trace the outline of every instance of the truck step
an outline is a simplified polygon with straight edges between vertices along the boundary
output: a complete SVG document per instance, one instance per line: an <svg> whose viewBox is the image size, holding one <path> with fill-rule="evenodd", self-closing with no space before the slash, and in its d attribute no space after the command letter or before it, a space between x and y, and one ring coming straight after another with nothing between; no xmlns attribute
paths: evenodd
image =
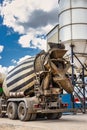
<svg viewBox="0 0 87 130"><path fill-rule="evenodd" d="M2 107L7 107L7 105L6 104L2 104Z"/></svg>
<svg viewBox="0 0 87 130"><path fill-rule="evenodd" d="M0 113L6 113L8 111L4 111L4 110Z"/></svg>

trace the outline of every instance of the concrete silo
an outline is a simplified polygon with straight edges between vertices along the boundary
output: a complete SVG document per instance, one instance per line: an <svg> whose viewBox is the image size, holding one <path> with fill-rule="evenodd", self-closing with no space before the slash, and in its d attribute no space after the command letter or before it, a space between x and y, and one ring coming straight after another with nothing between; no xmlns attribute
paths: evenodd
<svg viewBox="0 0 87 130"><path fill-rule="evenodd" d="M71 57L71 47L73 47L73 51L74 51L77 57L83 64L86 62L86 58L85 54L87 53L87 0L60 0L58 1L59 5L59 40L60 40L62 44L63 42L65 46L68 51L67 54L67 56ZM77 61L75 57L74 61L73 61L75 66L76 66L80 71L81 65L78 60Z"/></svg>

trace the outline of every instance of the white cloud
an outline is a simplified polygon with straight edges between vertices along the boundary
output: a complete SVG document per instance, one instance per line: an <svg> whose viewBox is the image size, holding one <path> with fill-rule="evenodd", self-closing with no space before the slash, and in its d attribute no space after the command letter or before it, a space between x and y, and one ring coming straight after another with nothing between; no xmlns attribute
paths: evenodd
<svg viewBox="0 0 87 130"><path fill-rule="evenodd" d="M55 20L53 13L52 15L51 12L54 8L55 9L57 10L58 6L58 1L56 0L42 0L44 1L38 0L26 0L26 3L25 0L4 0L3 5L1 8L1 16L3 16L3 24L9 27L13 28L14 31L17 32L22 35L19 39L18 43L24 48L29 48L29 47L33 48L37 48L46 50L46 40L39 37L40 38L35 37L39 34L47 34L50 30L54 26L52 22L56 21ZM41 17L43 19L40 19L40 15ZM32 41L32 44L29 42ZM38 12L36 11L37 9L38 11ZM55 15L55 10L54 13ZM57 18L57 15L56 16Z"/></svg>
<svg viewBox="0 0 87 130"><path fill-rule="evenodd" d="M5 66L0 65L0 73L2 73L6 75L8 72L14 68L14 66L5 67Z"/></svg>
<svg viewBox="0 0 87 130"><path fill-rule="evenodd" d="M31 3L30 1L29 3L30 0L28 0L28 3L31 5L29 6L33 5L33 9L36 9L34 8L39 9L43 9L45 11L49 11L56 6L56 0L42 0L44 1L39 0L35 1L36 0L31 0Z"/></svg>
<svg viewBox="0 0 87 130"><path fill-rule="evenodd" d="M42 39L41 37L37 38L38 33L40 35L46 33L44 34L48 33L48 30L51 30L53 27L54 26L50 24L46 26L41 28L42 29L38 28L37 30L33 29L31 29L29 30L31 31L26 34L20 37L18 42L19 42L20 45L24 48L38 48L42 50L45 50L46 52L47 48L46 39ZM31 43L32 40L32 45Z"/></svg>
<svg viewBox="0 0 87 130"><path fill-rule="evenodd" d="M3 51L4 47L5 46L0 45L0 53Z"/></svg>
<svg viewBox="0 0 87 130"><path fill-rule="evenodd" d="M24 30L24 26L23 26L20 24L17 23L25 23L30 21L30 19L29 19L31 15L31 14L33 11L39 9L37 10L42 10L48 12L52 10L53 8L57 8L57 0L42 0L44 1L38 0L26 0L26 3L25 0L16 0L12 1L8 0L4 0L3 5L1 9L1 13L4 18L4 20L3 24L9 27L11 27L15 30L14 31L21 33L25 33Z"/></svg>
<svg viewBox="0 0 87 130"><path fill-rule="evenodd" d="M48 24L47 26L43 27L42 26L43 33L44 31L46 35L54 26L55 25Z"/></svg>
<svg viewBox="0 0 87 130"><path fill-rule="evenodd" d="M7 72L11 71L15 66L10 66L7 68Z"/></svg>
<svg viewBox="0 0 87 130"><path fill-rule="evenodd" d="M11 66L7 67L0 65L0 73L6 74L5 75L15 67L14 65ZM28 58L32 57L28 55L27 55L21 58L17 61L14 59L10 60L14 63L13 64L17 63L16 64L16 65L20 63Z"/></svg>
<svg viewBox="0 0 87 130"><path fill-rule="evenodd" d="M32 48L38 48L42 50L44 50L42 49L46 50L46 40L45 39L41 39L41 37L37 38L37 35L41 33L38 32L36 35L35 31L31 30L33 31L29 31L31 32L27 34L20 37L19 42L20 45L21 43L21 46L25 48L25 47L29 48L27 47Z"/></svg>
<svg viewBox="0 0 87 130"><path fill-rule="evenodd" d="M27 60L25 59L32 57L30 55L26 55L26 56L19 58L19 60L18 61L14 59L11 60L12 63L18 65L16 64L20 64L22 61Z"/></svg>
<svg viewBox="0 0 87 130"><path fill-rule="evenodd" d="M22 46L20 47L27 48L38 48L42 50L46 50L46 40L43 38L42 37L43 34L47 34L52 28L54 25L55 18L51 16L55 16L52 14L52 10L54 10L53 12L55 15L55 8L57 11L58 6L57 4L57 0L35 0L37 1L33 0L4 0L3 3L3 5L0 4L0 14L3 18L3 25L8 26L6 27L10 27L15 31L13 32L18 32L18 33L23 35L19 37L18 43ZM14 68L14 65L12 66L6 67L2 67L4 66L0 65L0 72L6 73L13 68ZM17 61L14 59L13 58L11 62L14 63L12 64L18 64L30 56L27 55L27 56L21 58ZM0 54L3 51L4 47L5 46L0 45ZM2 58L0 55L0 59ZM9 34L10 33L6 34L9 35ZM36 36L39 35L39 37ZM41 38L40 36L41 34Z"/></svg>
<svg viewBox="0 0 87 130"><path fill-rule="evenodd" d="M18 64L27 59L28 58L32 57L28 55L25 56L19 59L20 60L16 63Z"/></svg>
<svg viewBox="0 0 87 130"><path fill-rule="evenodd" d="M47 14L46 15L46 20L45 19L45 13L48 13L49 12L56 8L57 10L57 0L45 0L47 1L41 0L26 0L26 3L25 0L13 0L15 1L8 0L4 0L3 5L1 8L1 14L3 17L3 24L7 26L8 27L12 27L14 31L20 33L18 34L23 34L19 39L19 45L20 43L22 47L27 48L27 47L36 48L45 49L46 51L46 41L44 39L38 38L35 36L38 34L47 34L50 30L53 25L45 21L47 21L48 19ZM44 21L42 20L37 18L35 13L36 11L37 9L40 13L41 10L41 14L40 15L43 15L42 18L44 17ZM52 15L50 14L52 21L53 21L54 17L52 20ZM33 24L32 25L31 16L32 18L33 22ZM30 41L32 41L32 45L31 46ZM32 13L34 13L35 15L32 16ZM33 20L34 19L33 16L35 17L35 20ZM34 28L34 26L36 27L38 28ZM46 22L44 23L42 22ZM38 13L37 14L38 16ZM39 17L40 18L40 16Z"/></svg>
<svg viewBox="0 0 87 130"><path fill-rule="evenodd" d="M4 46L0 45L0 53L3 52ZM0 56L0 59L2 59L2 56Z"/></svg>
<svg viewBox="0 0 87 130"><path fill-rule="evenodd" d="M18 62L14 59L13 59L10 61L14 64L16 64Z"/></svg>
<svg viewBox="0 0 87 130"><path fill-rule="evenodd" d="M0 65L0 73L2 73L6 74L7 72L7 67L2 67L4 66Z"/></svg>
<svg viewBox="0 0 87 130"><path fill-rule="evenodd" d="M27 34L20 37L19 41L19 45L20 43L22 47L27 48L25 47L30 47L30 40L32 39L33 38L31 32L30 35ZM30 39L30 38L31 38L31 39Z"/></svg>

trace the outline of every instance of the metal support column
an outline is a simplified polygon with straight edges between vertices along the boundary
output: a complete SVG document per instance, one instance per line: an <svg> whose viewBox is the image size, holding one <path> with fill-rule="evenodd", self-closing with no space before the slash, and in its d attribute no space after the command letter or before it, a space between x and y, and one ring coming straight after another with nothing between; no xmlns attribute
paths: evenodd
<svg viewBox="0 0 87 130"><path fill-rule="evenodd" d="M84 67L83 65L82 72L82 78L83 86L82 84L83 90L83 113L86 113L86 106L85 99L86 101L85 96L85 88L84 75Z"/></svg>
<svg viewBox="0 0 87 130"><path fill-rule="evenodd" d="M72 81L73 87L75 85L74 78L74 52L73 51L74 45L71 45L71 62L72 70L72 74L71 79L72 77ZM72 103L72 107L75 108L74 103L74 96L75 95L71 94Z"/></svg>
<svg viewBox="0 0 87 130"><path fill-rule="evenodd" d="M86 93L85 85L84 76L85 78L84 70L87 71L85 66L84 65L80 60L77 55L80 53L75 53L73 47L74 49L74 45L71 45L71 60L72 74L72 83L75 89L75 84L78 84L79 86L79 83L78 82L74 80L74 74L75 76L74 71L75 67L74 66L74 58L76 58L80 64L82 68L81 75L82 83L80 85L82 86L82 88L81 86L82 90L81 92L80 89L78 89L80 94L82 95L81 99L82 98L81 100L83 100L82 103L83 104L82 107L82 112L85 113L86 113L86 98L85 91ZM74 95L71 95L73 104L73 108L75 108L74 99ZM76 92L74 88L75 94ZM85 53L84 55L86 55ZM77 94L78 96L78 93Z"/></svg>

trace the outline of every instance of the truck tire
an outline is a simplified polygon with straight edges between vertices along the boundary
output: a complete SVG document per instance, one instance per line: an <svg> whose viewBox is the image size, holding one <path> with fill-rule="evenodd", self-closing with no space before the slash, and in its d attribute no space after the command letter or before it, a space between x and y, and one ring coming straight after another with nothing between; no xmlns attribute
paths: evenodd
<svg viewBox="0 0 87 130"><path fill-rule="evenodd" d="M47 119L57 119L58 117L58 113L48 113L47 115Z"/></svg>
<svg viewBox="0 0 87 130"><path fill-rule="evenodd" d="M60 112L59 111L57 118L58 119L60 119L62 117L62 113Z"/></svg>
<svg viewBox="0 0 87 130"><path fill-rule="evenodd" d="M6 117L6 113L1 113L0 116L2 118Z"/></svg>
<svg viewBox="0 0 87 130"><path fill-rule="evenodd" d="M17 119L18 116L17 111L17 104L14 102L9 102L7 108L7 110L8 118L13 119Z"/></svg>
<svg viewBox="0 0 87 130"><path fill-rule="evenodd" d="M20 102L19 106L18 107L18 116L21 121L26 121L30 120L31 116L30 112L29 114L28 112L28 108L27 110L26 106L24 102Z"/></svg>
<svg viewBox="0 0 87 130"><path fill-rule="evenodd" d="M43 113L37 113L36 119L37 118L41 119L39 118L45 118L46 115Z"/></svg>
<svg viewBox="0 0 87 130"><path fill-rule="evenodd" d="M37 114L33 113L35 114L32 114L30 120L32 120L32 121L36 119Z"/></svg>

